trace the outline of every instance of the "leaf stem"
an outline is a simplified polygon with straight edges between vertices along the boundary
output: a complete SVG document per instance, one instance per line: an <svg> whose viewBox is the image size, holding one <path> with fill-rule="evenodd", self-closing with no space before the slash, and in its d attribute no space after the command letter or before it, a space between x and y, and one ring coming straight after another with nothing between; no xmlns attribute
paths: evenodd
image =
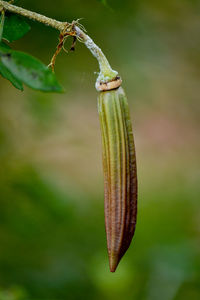
<svg viewBox="0 0 200 300"><path fill-rule="evenodd" d="M15 13L36 21L40 22L48 26L50 26L60 31L61 32L68 30L73 27L75 31L77 36L86 46L97 60L98 60L99 64L100 72L98 78L97 77L96 87L98 90L98 86L103 83L107 83L115 80L118 74L116 71L112 70L112 69L107 59L102 51L86 33L79 27L77 22L73 21L71 24L67 22L61 22L51 18L49 18L43 15L25 9L0 0L0 7L13 13ZM73 26L67 26L69 25L75 25Z"/></svg>
<svg viewBox="0 0 200 300"><path fill-rule="evenodd" d="M3 34L4 23L5 19L5 13L4 9L2 9L1 14L0 30L0 42L1 42Z"/></svg>

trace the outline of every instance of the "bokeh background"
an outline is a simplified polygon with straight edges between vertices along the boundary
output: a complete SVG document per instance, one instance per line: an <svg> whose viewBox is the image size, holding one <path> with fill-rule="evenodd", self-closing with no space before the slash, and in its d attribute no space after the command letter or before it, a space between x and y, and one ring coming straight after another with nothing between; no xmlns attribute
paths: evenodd
<svg viewBox="0 0 200 300"><path fill-rule="evenodd" d="M38 92L25 87L25 92L20 92L4 79L0 78L0 300L55 300L76 299L177 300L200 299L200 249L199 162L200 143L199 138L200 53L200 0L122 0L102 1L93 0L57 1L22 0L17 3L24 7L63 21L83 18L82 22L90 35L105 52L113 68L119 71L129 100L137 153L139 189L137 229L132 243L115 274L109 273L104 224L103 201L103 175L101 161L101 142L96 100L97 96L94 86L98 65L84 45L78 43L75 52L59 55L56 65L56 75L67 91L63 94L53 94ZM13 48L30 53L48 64L58 42L58 34L55 30L30 21L32 29L26 36L13 44Z"/></svg>

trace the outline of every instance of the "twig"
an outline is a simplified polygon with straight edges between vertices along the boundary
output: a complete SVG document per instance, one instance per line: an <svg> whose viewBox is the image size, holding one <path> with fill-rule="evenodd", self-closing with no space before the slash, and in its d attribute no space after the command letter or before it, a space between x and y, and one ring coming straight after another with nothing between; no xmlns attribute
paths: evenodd
<svg viewBox="0 0 200 300"><path fill-rule="evenodd" d="M10 11L10 12L18 14L33 20L36 21L40 22L44 24L52 27L60 31L64 29L65 23L52 19L40 14L33 12L17 6L11 4L5 1L0 1L0 6L1 6L6 10Z"/></svg>

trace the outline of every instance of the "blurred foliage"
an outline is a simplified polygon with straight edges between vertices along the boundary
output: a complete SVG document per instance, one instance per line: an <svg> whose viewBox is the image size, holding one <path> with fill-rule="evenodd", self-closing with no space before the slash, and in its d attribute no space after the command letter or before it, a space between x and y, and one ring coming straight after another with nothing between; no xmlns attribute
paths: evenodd
<svg viewBox="0 0 200 300"><path fill-rule="evenodd" d="M96 106L95 75L98 65L83 44L77 44L75 53L61 54L57 59L56 73L67 90L66 94L46 94L28 89L21 93L4 80L0 80L0 300L53 300L76 299L179 300L200 300L200 261L199 152L200 148L199 134L200 26L199 14L200 4L198 0L149 1L107 0L112 11L99 1L93 0L69 2L63 0L55 1L20 1L19 5L60 20L71 20L83 17L82 22L90 34L104 51L112 65L122 76L130 105L137 151L139 186L139 196L138 223L132 245L121 262L115 274L109 273L104 226L100 132ZM29 52L48 64L57 44L58 35L55 30L30 21L32 28L28 35L13 43L13 49Z"/></svg>

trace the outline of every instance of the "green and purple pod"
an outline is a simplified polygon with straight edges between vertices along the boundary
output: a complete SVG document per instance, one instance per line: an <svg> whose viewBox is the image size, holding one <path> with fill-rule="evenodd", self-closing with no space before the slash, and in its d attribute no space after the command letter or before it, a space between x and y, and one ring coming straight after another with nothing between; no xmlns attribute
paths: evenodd
<svg viewBox="0 0 200 300"><path fill-rule="evenodd" d="M136 159L134 142L132 128L127 100L124 90L120 87L109 90L103 90L107 88L104 84L98 98L98 109L100 120L102 138L103 158L104 182L105 206L105 222L110 269L111 273L115 271L119 262L129 247L135 231L137 211L137 182ZM117 85L122 84L118 82Z"/></svg>

